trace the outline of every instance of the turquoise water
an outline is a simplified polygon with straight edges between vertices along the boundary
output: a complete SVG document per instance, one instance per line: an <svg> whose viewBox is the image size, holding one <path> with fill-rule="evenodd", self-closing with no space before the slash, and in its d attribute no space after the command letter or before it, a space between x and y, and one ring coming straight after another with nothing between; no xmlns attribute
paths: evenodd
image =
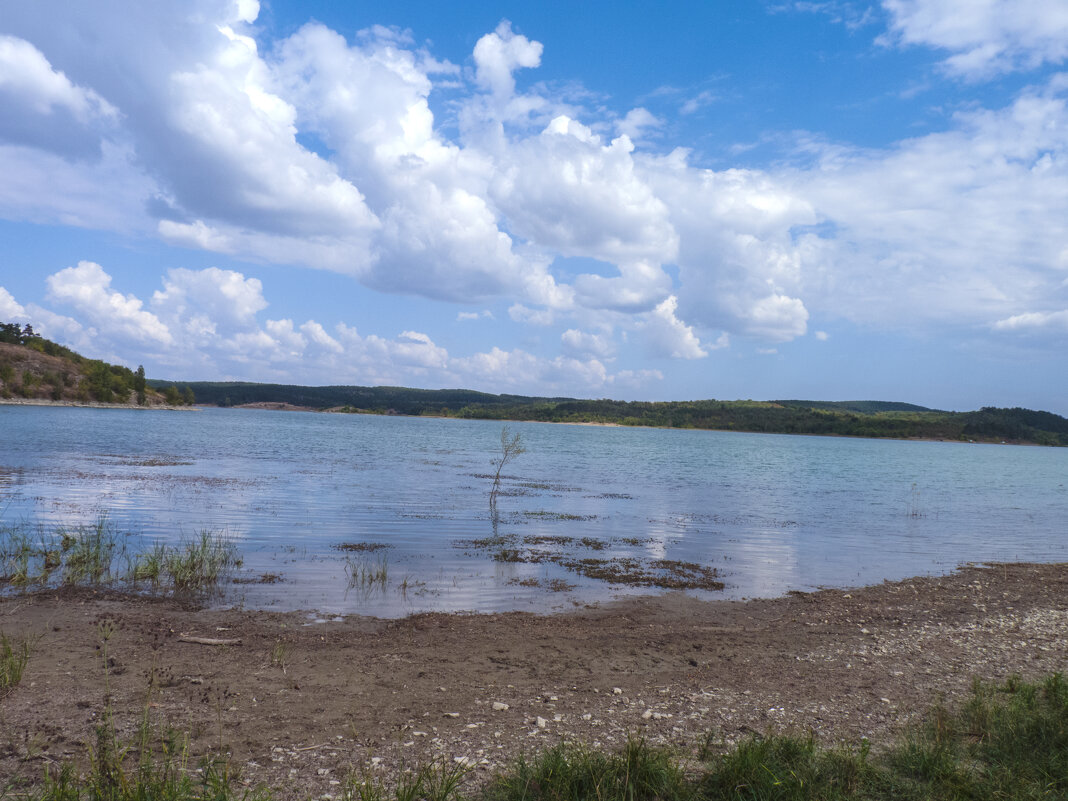
<svg viewBox="0 0 1068 801"><path fill-rule="evenodd" d="M211 409L184 412L0 406L0 518L4 523L85 524L104 514L121 529L147 540L177 541L206 528L227 533L241 548L245 579L271 572L283 577L279 583L234 585L225 601L249 606L397 616L420 610L552 610L652 590L584 578L556 564L497 562L491 549L469 542L495 535L488 503L492 458L499 449L500 422ZM943 573L966 561L1068 561L1068 449L514 423L528 450L505 469L496 535L531 552L564 551L575 558L626 559L645 565L664 558L714 566L727 586L721 591L692 591L703 597L758 597L825 586L854 586L913 575ZM349 586L354 573L386 566L386 584ZM373 552L344 553L336 548L346 542L387 546Z"/></svg>

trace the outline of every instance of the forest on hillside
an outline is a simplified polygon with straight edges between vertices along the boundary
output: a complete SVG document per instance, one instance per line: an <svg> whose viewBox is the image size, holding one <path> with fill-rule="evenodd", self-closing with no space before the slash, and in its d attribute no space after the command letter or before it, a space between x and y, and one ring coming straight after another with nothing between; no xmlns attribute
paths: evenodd
<svg viewBox="0 0 1068 801"><path fill-rule="evenodd" d="M426 415L475 419L607 424L774 433L1032 443L1068 447L1068 419L1052 413L1018 408L1004 409L987 407L971 412L946 412L906 403L878 401L738 401L708 400L652 402L500 395L460 389L431 390L394 387L325 386L317 387L243 382L189 382L199 402L221 406L238 406L253 403L285 403L321 411L379 414ZM150 385L166 390L170 382L150 381Z"/></svg>

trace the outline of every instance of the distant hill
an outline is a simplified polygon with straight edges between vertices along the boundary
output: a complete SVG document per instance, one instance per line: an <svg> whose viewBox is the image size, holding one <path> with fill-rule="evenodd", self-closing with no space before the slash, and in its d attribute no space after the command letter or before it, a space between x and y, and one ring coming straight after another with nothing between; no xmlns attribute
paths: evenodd
<svg viewBox="0 0 1068 801"><path fill-rule="evenodd" d="M903 402L865 401L720 401L638 402L492 394L460 389L432 390L392 387L327 386L321 387L240 382L189 382L199 402L224 406L259 404L286 404L322 411L385 414L426 415L481 419L607 424L774 433L1026 443L1068 446L1068 419L1050 413L1021 409L984 408L974 412L946 412ZM163 391L174 386L171 382L149 381L150 385Z"/></svg>
<svg viewBox="0 0 1068 801"><path fill-rule="evenodd" d="M462 389L430 390L398 387L324 386L314 387L294 385L241 382L194 382L183 382L180 386L190 388L200 403L226 407L253 404L286 404L320 410L418 415L431 413L441 415L472 405L489 408L502 406L509 407L549 401L556 402L566 400L562 398L543 398L515 395L498 395ZM175 382L150 380L148 385L164 391Z"/></svg>
<svg viewBox="0 0 1068 801"><path fill-rule="evenodd" d="M880 412L923 412L936 411L929 408L913 404L901 402L867 400L863 401L821 401L799 400L778 400L770 402L783 406L798 408L836 410L870 414Z"/></svg>
<svg viewBox="0 0 1068 801"><path fill-rule="evenodd" d="M193 402L193 396L176 388L167 392L160 392L147 386L143 368L133 371L125 367L87 358L65 347L37 335L29 325L21 326L16 323L0 323L0 399L19 399L74 403L97 403L150 406L187 404Z"/></svg>

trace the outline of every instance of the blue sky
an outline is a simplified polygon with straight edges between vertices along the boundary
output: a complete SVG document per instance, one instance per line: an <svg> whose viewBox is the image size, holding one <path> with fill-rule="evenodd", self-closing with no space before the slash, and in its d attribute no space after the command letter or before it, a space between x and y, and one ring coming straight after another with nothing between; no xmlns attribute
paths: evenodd
<svg viewBox="0 0 1068 801"><path fill-rule="evenodd" d="M25 322L87 355L145 367L151 377L478 388L485 391L635 399L752 398L889 399L953 409L1016 404L1068 414L1068 3L1045 0L884 0L880 2L514 3L359 3L197 0L186 3L0 2L0 319Z"/></svg>

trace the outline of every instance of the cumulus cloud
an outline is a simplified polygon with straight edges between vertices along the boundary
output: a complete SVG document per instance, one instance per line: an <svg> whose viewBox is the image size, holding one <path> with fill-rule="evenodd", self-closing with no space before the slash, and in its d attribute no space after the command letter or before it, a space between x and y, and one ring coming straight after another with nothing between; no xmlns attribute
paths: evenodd
<svg viewBox="0 0 1068 801"><path fill-rule="evenodd" d="M510 21L502 21L494 32L482 36L476 44L473 53L476 69L476 80L478 84L499 97L507 98L514 94L515 86L513 72L520 68L532 68L539 67L544 45L513 32Z"/></svg>
<svg viewBox="0 0 1068 801"><path fill-rule="evenodd" d="M883 0L883 7L891 15L891 34L887 40L908 44L929 46L949 51L951 55L942 63L949 72L971 79L985 78L1000 73L1062 63L1068 55L1068 8L1062 3L1045 0Z"/></svg>
<svg viewBox="0 0 1068 801"><path fill-rule="evenodd" d="M44 54L30 42L18 37L0 34L0 105L6 110L0 117L0 140L51 150L64 156L75 157L100 156L100 137L92 130L96 125L110 123L117 115L116 109L92 89L73 84L63 72L55 70Z"/></svg>
<svg viewBox="0 0 1068 801"><path fill-rule="evenodd" d="M164 287L153 295L150 313L138 297L112 289L112 278L99 264L83 262L47 277L50 300L73 308L74 318L34 305L21 307L6 289L0 287L0 319L18 318L94 357L147 363L176 377L224 380L254 375L261 380L284 380L288 382L411 385L420 386L467 386L492 391L511 390L524 393L587 394L615 384L636 388L663 378L657 371L609 372L599 356L611 355L610 338L573 331L564 336L565 354L553 357L492 347L485 351L455 356L425 332L405 329L393 336L361 333L354 325L340 321L329 330L317 320L259 319L268 305L261 282L235 271L210 268L201 270L171 269L163 279ZM568 341L577 346L568 352Z"/></svg>
<svg viewBox="0 0 1068 801"><path fill-rule="evenodd" d="M616 122L616 129L619 135L626 136L633 141L638 141L645 137L646 131L655 130L663 126L664 121L653 114L644 107L638 107L628 111L624 117Z"/></svg>
<svg viewBox="0 0 1068 801"><path fill-rule="evenodd" d="M473 321L481 319L494 319L493 313L489 310L483 310L480 312L459 312L457 316L457 321Z"/></svg>
<svg viewBox="0 0 1068 801"><path fill-rule="evenodd" d="M153 293L152 306L167 310L168 314L185 318L202 314L213 320L224 320L239 324L246 323L267 306L262 291L262 284L257 278L247 278L239 272L212 267L198 271L181 268L169 270L164 280L164 290Z"/></svg>
<svg viewBox="0 0 1068 801"><path fill-rule="evenodd" d="M676 316L678 302L676 296L670 296L657 306L640 325L655 355L674 358L695 359L707 356L709 351L703 346L691 327L687 325Z"/></svg>
<svg viewBox="0 0 1068 801"><path fill-rule="evenodd" d="M567 354L574 357L593 357L604 360L609 360L615 355L616 347L610 336L572 329L568 329L561 336L561 342Z"/></svg>
<svg viewBox="0 0 1068 801"><path fill-rule="evenodd" d="M125 295L110 288L111 278L99 264L82 260L77 266L66 268L48 277L48 294L51 299L68 305L85 316L92 325L117 335L145 345L170 345L173 341L172 334L157 316L143 309L143 303L133 295Z"/></svg>
<svg viewBox="0 0 1068 801"><path fill-rule="evenodd" d="M25 308L19 304L6 288L0 286L0 317L5 322L20 322L25 319L27 313Z"/></svg>

